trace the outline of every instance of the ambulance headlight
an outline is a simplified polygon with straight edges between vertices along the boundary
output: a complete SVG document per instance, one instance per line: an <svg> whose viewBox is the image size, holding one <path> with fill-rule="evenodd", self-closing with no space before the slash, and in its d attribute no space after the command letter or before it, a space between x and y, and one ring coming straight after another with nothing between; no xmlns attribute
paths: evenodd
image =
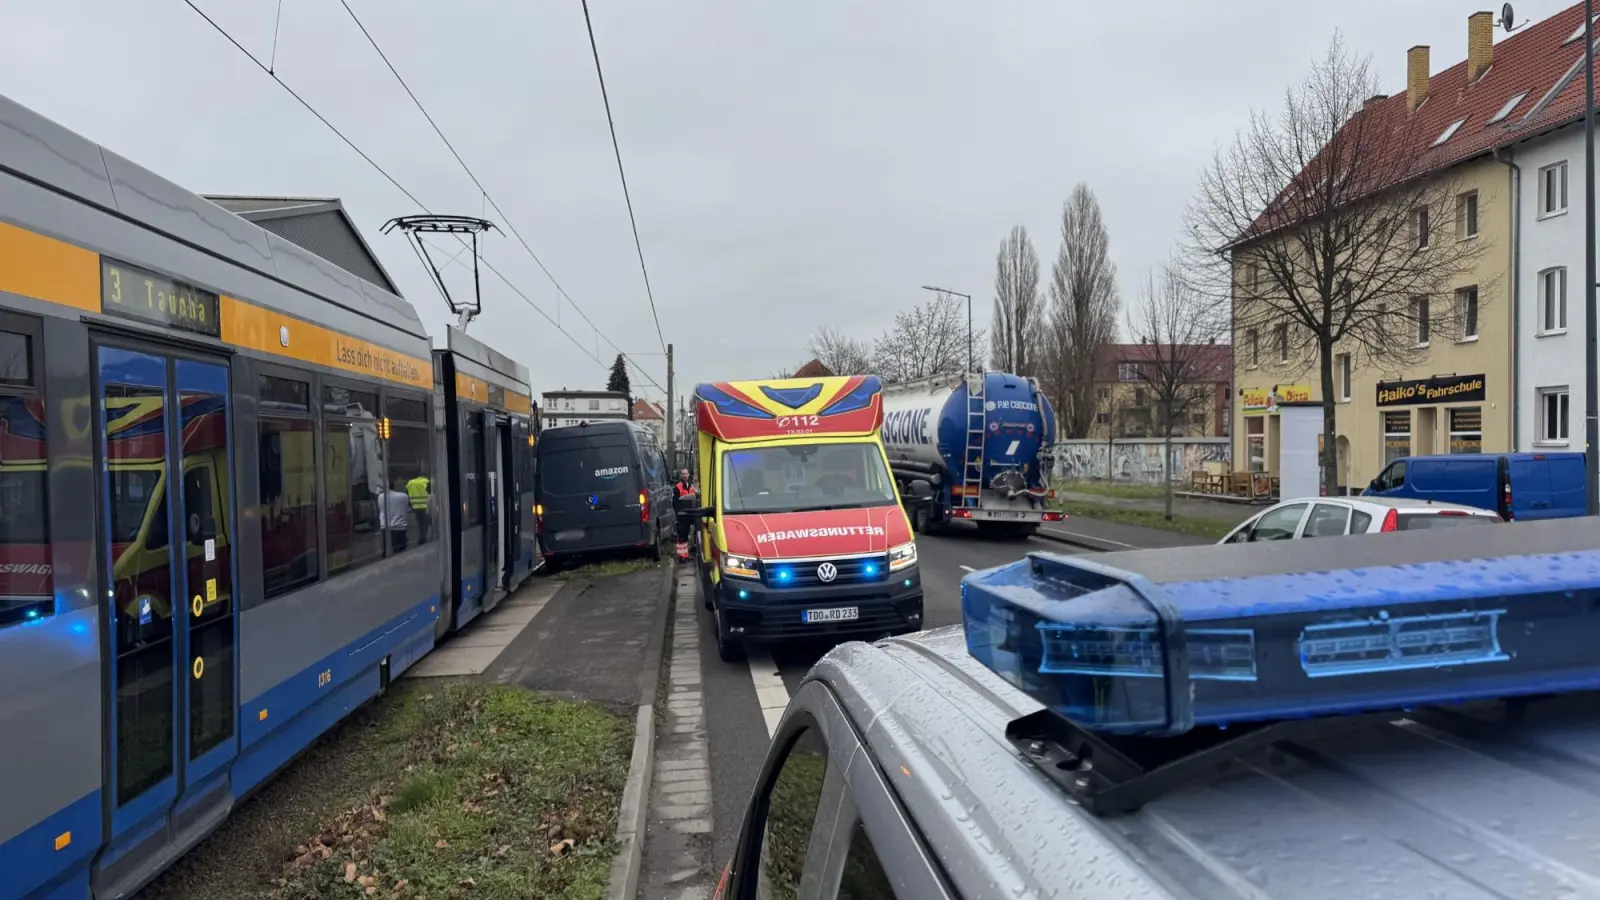
<svg viewBox="0 0 1600 900"><path fill-rule="evenodd" d="M723 554L721 561L721 569L724 574L731 576L749 578L759 578L758 560L753 557L730 554Z"/></svg>
<svg viewBox="0 0 1600 900"><path fill-rule="evenodd" d="M912 541L898 546L891 549L888 556L890 571L897 571L911 567L917 563L918 557L916 543Z"/></svg>

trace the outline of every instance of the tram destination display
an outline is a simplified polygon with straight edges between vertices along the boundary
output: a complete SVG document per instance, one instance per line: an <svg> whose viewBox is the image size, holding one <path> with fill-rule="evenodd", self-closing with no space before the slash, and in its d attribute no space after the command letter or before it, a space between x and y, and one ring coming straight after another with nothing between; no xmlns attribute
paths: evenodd
<svg viewBox="0 0 1600 900"><path fill-rule="evenodd" d="M138 267L110 259L102 258L102 312L148 323L213 337L220 337L219 296L215 294Z"/></svg>

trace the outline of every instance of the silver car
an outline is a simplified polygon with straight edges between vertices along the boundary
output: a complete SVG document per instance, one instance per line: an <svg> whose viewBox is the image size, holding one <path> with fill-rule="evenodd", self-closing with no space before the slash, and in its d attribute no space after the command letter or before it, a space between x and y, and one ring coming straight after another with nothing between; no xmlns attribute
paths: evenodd
<svg viewBox="0 0 1600 900"><path fill-rule="evenodd" d="M1319 497L1285 501L1266 509L1247 520L1218 543L1236 543L1388 532L1503 523L1496 512L1461 505L1408 498L1364 497Z"/></svg>

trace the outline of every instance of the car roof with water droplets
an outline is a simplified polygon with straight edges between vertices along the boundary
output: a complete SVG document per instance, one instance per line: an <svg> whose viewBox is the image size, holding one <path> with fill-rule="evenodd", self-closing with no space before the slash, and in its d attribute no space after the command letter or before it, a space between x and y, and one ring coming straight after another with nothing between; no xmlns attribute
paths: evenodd
<svg viewBox="0 0 1600 900"><path fill-rule="evenodd" d="M807 678L824 681L840 700L957 892L964 897L1175 898L1182 900L1394 900L1580 896L1600 885L1600 703L1592 693L1527 704L1487 704L1468 710L1428 710L1340 734L1284 743L1234 760L1222 776L1163 794L1133 814L1097 817L1075 804L1005 740L1005 724L1041 707L969 657L960 625L878 642L841 644L820 661Z"/></svg>

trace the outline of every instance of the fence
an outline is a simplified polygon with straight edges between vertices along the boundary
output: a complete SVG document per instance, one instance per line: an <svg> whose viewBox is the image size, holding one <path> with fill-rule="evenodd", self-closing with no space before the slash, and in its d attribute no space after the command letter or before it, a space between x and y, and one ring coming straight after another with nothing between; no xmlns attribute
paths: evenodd
<svg viewBox="0 0 1600 900"><path fill-rule="evenodd" d="M1128 483L1159 484L1165 481L1167 466L1163 465L1162 452L1164 443L1163 439L1122 439L1114 441L1083 439L1055 442L1053 476L1058 481L1083 480L1108 480ZM1185 481L1192 471L1205 469L1207 463L1222 463L1225 469L1231 460L1231 444L1228 438L1189 438L1172 438L1170 467L1175 481Z"/></svg>

